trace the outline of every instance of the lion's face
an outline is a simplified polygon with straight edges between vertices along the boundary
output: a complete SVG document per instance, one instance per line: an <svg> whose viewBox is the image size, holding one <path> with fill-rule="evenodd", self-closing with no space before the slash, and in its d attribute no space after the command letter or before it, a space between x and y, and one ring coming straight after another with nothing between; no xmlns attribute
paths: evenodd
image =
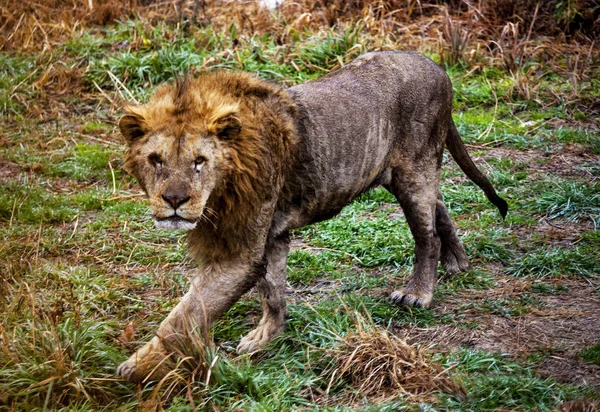
<svg viewBox="0 0 600 412"><path fill-rule="evenodd" d="M213 136L188 134L184 134L180 136L168 135L164 132L159 132L149 137L146 143L140 147L140 151L137 157L139 166L136 175L142 186L146 191L149 198L152 215L157 227L165 229L177 229L190 230L195 228L197 222L202 217L207 200L219 180L223 155L219 142ZM138 172L143 168L143 173Z"/></svg>
<svg viewBox="0 0 600 412"><path fill-rule="evenodd" d="M208 107L205 102L197 100L193 93L187 96L188 101L179 101L173 85L159 90L149 103L143 106L127 108L127 113L119 122L119 126L129 145L124 168L135 176L149 198L152 215L157 228L192 230L203 217L210 220L210 211L205 210L207 202L212 192L219 187L231 156L229 144L241 131L241 124L236 116L238 108L234 103L220 100L216 106Z"/></svg>

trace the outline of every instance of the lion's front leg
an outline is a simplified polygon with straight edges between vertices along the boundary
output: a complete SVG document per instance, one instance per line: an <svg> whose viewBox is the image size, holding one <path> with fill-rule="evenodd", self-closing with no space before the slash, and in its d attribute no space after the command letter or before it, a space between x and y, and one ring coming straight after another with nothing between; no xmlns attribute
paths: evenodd
<svg viewBox="0 0 600 412"><path fill-rule="evenodd" d="M165 376L172 368L177 358L192 354L192 336L207 332L211 324L233 305L242 295L254 286L259 278L264 277L266 266L266 262L260 261L253 264L241 264L213 265L203 268L197 276L192 280L190 289L159 327L154 338L118 367L117 374L121 377L136 382L141 382L145 380L158 380Z"/></svg>
<svg viewBox="0 0 600 412"><path fill-rule="evenodd" d="M287 259L289 250L289 236L286 234L273 242L267 249L267 271L266 276L258 281L256 287L259 293L261 300L263 312L263 316L257 327L243 338L237 348L238 353L251 353L261 349L274 337L283 330L285 326L286 306L285 296Z"/></svg>

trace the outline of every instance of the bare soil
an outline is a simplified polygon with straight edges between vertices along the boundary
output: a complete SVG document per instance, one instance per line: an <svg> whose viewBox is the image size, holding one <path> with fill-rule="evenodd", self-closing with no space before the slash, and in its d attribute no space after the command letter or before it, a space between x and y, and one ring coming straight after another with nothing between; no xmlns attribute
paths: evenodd
<svg viewBox="0 0 600 412"><path fill-rule="evenodd" d="M553 279L545 282L567 289L564 295L548 295L536 294L537 305L526 313L519 316L484 312L479 309L461 309L477 306L484 301L501 298L506 299L520 299L523 294L531 290L532 282L528 280L517 280L513 278L499 278L494 289L479 291L467 291L446 298L431 309L443 314L449 314L461 319L461 324L469 326L461 327L446 325L427 328L418 328L401 332L409 341L448 350L464 347L479 349L512 357L519 360L525 360L530 356L540 356L545 359L539 363L538 374L543 377L552 377L559 381L580 385L584 384L594 386L600 390L600 366L585 362L577 356L583 348L600 342L600 295L582 279Z"/></svg>

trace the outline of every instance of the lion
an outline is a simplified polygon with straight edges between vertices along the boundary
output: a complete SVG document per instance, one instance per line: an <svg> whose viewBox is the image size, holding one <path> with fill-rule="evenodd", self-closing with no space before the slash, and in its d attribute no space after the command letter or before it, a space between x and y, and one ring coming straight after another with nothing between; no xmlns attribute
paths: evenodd
<svg viewBox="0 0 600 412"><path fill-rule="evenodd" d="M158 228L186 230L190 254L201 264L186 294L159 327L154 338L118 367L117 375L130 380L159 379L168 371L161 364L176 348L185 355L185 340L191 324L206 330L246 292L255 287L261 299L263 314L256 328L242 338L237 349L240 354L258 351L284 329L286 312L285 292L290 230L330 218L359 195L380 185L390 191L400 203L415 242L414 273L404 288L391 293L392 304L427 308L432 302L438 260L450 275L469 269L469 262L440 193L440 177L444 146L467 176L482 189L504 218L509 207L470 158L451 117L452 85L446 73L430 59L415 52L372 52L315 81L284 89L243 72L218 71L202 75L196 79L184 78L158 88L147 104L127 108L118 125L127 143L124 169L136 178L149 199L153 219Z"/></svg>

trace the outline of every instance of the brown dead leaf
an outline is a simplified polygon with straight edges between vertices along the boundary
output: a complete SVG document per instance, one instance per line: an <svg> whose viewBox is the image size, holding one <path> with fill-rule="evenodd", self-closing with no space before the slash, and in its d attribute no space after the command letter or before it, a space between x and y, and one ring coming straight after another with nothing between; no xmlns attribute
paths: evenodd
<svg viewBox="0 0 600 412"><path fill-rule="evenodd" d="M133 322L130 322L126 327L124 331L117 339L120 343L124 344L128 344L129 343L134 339L135 333L135 327Z"/></svg>

